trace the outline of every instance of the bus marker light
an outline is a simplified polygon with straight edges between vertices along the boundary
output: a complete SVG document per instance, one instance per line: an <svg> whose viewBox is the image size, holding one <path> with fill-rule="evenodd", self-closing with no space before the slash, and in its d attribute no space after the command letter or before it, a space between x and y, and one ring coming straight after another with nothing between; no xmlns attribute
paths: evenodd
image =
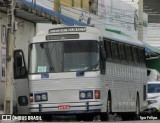
<svg viewBox="0 0 160 123"><path fill-rule="evenodd" d="M33 96L30 96L29 100L30 98L30 102L33 102Z"/></svg>
<svg viewBox="0 0 160 123"><path fill-rule="evenodd" d="M95 90L95 99L100 99L100 90Z"/></svg>
<svg viewBox="0 0 160 123"><path fill-rule="evenodd" d="M30 102L33 102L33 93L30 93L30 97L29 98Z"/></svg>
<svg viewBox="0 0 160 123"><path fill-rule="evenodd" d="M61 110L65 110L70 109L70 106L68 105L62 105L58 106L58 109Z"/></svg>

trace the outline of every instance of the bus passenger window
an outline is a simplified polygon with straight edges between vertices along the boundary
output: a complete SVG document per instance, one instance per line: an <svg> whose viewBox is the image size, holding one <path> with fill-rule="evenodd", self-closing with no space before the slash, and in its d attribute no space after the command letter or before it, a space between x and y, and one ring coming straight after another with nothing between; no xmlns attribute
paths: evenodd
<svg viewBox="0 0 160 123"><path fill-rule="evenodd" d="M120 60L125 61L126 61L126 56L124 44L119 44L118 46L119 52Z"/></svg>
<svg viewBox="0 0 160 123"><path fill-rule="evenodd" d="M103 42L105 43L105 46L107 58L112 58L111 49L111 43L112 42L108 41Z"/></svg>
<svg viewBox="0 0 160 123"><path fill-rule="evenodd" d="M116 42L112 42L111 45L112 54L112 58L118 60L119 59L118 48L118 44Z"/></svg>
<svg viewBox="0 0 160 123"><path fill-rule="evenodd" d="M145 53L144 48L140 48L139 50L138 48L139 54L139 63L144 65L145 63Z"/></svg>
<svg viewBox="0 0 160 123"><path fill-rule="evenodd" d="M133 57L134 64L135 62L137 64L139 59L138 52L138 48L134 47L132 47Z"/></svg>
<svg viewBox="0 0 160 123"><path fill-rule="evenodd" d="M126 52L127 61L130 63L133 61L132 50L131 51L131 46L127 45L125 46Z"/></svg>

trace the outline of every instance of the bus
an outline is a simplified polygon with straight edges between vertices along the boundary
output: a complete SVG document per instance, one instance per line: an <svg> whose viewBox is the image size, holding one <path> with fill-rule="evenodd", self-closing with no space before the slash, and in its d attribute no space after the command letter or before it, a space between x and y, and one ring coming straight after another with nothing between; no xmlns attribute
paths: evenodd
<svg viewBox="0 0 160 123"><path fill-rule="evenodd" d="M130 37L108 31L101 31L94 27L69 26L63 27L54 28L37 34L29 44L29 62L28 73L30 97L30 105L29 109L32 114L39 114L51 116L52 115L64 115L69 114L75 115L77 120L85 120L89 121L93 120L94 116L100 116L100 121L105 121L109 119L109 115L115 113L120 114L124 120L129 117L134 118L138 118L140 112L147 107L146 96L147 72L145 62L145 52L143 43Z"/></svg>

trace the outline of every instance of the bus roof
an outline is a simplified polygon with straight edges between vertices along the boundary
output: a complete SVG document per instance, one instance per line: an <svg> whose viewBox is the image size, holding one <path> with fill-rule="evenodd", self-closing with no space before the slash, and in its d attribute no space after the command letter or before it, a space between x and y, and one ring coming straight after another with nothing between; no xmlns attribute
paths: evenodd
<svg viewBox="0 0 160 123"><path fill-rule="evenodd" d="M142 41L141 43L141 41L129 36L121 34L118 34L114 32L112 32L105 30L101 31L100 29L93 27L76 26L63 26L65 25L54 28L44 31L39 32L35 35L38 36L54 35L61 34L69 34L73 33L71 34L84 33L90 33L97 34L102 37L105 38L118 41L121 42L138 46L142 46L143 47L144 45Z"/></svg>
<svg viewBox="0 0 160 123"><path fill-rule="evenodd" d="M130 36L125 35L121 34L119 34L105 30L103 32L103 37L107 38L121 42L134 45L143 46L144 46L144 43L141 41L137 39Z"/></svg>

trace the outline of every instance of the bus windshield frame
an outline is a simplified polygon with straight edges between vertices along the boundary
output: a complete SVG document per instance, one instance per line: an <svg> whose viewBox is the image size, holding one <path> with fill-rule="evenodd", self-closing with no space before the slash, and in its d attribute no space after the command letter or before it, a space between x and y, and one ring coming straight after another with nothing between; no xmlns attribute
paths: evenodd
<svg viewBox="0 0 160 123"><path fill-rule="evenodd" d="M84 71L97 71L100 69L99 64L99 58L100 60L99 51L99 42L95 40L70 40L66 41L57 41L43 42L33 43L29 45L29 73L32 74L51 73L71 72Z"/></svg>

